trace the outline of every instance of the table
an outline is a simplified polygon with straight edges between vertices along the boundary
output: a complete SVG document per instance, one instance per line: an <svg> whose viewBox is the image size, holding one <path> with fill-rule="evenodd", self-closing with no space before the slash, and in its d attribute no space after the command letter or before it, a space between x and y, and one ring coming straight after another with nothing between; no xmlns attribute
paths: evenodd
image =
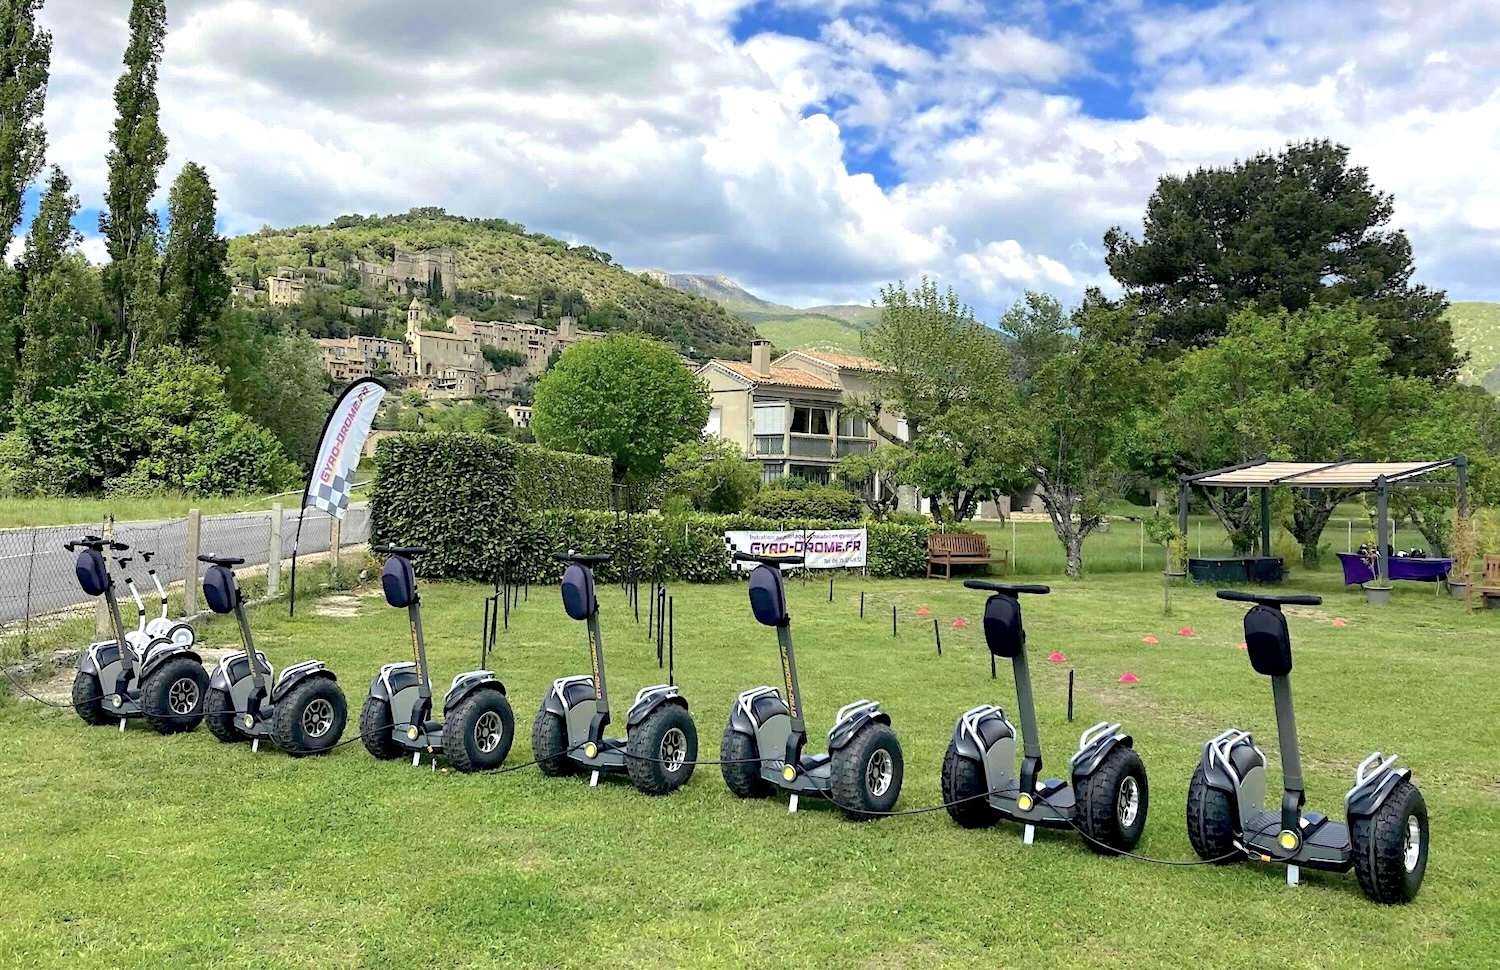
<svg viewBox="0 0 1500 970"><path fill-rule="evenodd" d="M1446 578L1454 561L1449 558L1415 558L1389 557L1388 562L1388 579L1393 580L1403 580L1433 582ZM1343 568L1345 585L1355 585L1373 581L1375 577L1374 568L1356 553L1338 553Z"/></svg>

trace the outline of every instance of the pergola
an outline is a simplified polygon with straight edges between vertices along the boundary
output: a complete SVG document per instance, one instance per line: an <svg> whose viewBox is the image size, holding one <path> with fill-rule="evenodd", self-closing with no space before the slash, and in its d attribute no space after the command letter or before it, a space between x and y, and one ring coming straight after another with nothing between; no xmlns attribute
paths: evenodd
<svg viewBox="0 0 1500 970"><path fill-rule="evenodd" d="M1179 529L1186 534L1188 527L1188 498L1192 486L1261 489L1261 556L1270 557L1271 537L1269 489L1282 486L1309 489L1348 489L1377 492L1377 580L1382 583L1387 580L1389 535L1388 504L1391 489L1417 487L1457 487L1458 514L1464 515L1467 509L1466 492L1467 463L1464 455L1433 462L1368 462L1352 459L1329 462L1292 462L1263 459L1179 478ZM1428 478L1432 473L1452 467L1456 472L1456 481Z"/></svg>

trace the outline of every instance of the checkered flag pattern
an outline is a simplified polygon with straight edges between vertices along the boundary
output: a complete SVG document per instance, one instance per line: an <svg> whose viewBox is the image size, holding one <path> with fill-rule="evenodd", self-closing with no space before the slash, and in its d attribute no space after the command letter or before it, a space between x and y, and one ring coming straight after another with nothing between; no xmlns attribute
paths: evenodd
<svg viewBox="0 0 1500 970"><path fill-rule="evenodd" d="M342 519L346 514L350 501L351 483L345 474L339 473L328 483L314 482L309 492L307 504L320 509L332 516Z"/></svg>

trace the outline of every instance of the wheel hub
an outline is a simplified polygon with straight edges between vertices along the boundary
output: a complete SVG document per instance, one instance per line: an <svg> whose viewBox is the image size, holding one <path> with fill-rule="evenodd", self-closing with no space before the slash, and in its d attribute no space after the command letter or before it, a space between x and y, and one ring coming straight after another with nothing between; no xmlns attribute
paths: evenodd
<svg viewBox="0 0 1500 970"><path fill-rule="evenodd" d="M475 721L474 736L480 752L487 754L496 750L500 744L503 737L503 724L498 713L491 711L486 711Z"/></svg>
<svg viewBox="0 0 1500 970"><path fill-rule="evenodd" d="M319 738L327 734L333 726L333 709L331 703L323 698L316 698L304 708L301 720L303 729L307 736L312 739Z"/></svg>
<svg viewBox="0 0 1500 970"><path fill-rule="evenodd" d="M889 790L894 774L894 767L893 760L889 752L883 749L877 749L870 757L867 763L865 774L866 787L870 795L876 797L882 796Z"/></svg>
<svg viewBox="0 0 1500 970"><path fill-rule="evenodd" d="M1421 846L1421 838L1420 825L1416 816L1408 816L1406 823L1403 841L1403 867L1408 874L1414 872L1419 861Z"/></svg>
<svg viewBox="0 0 1500 970"><path fill-rule="evenodd" d="M1121 782L1117 797L1117 814L1119 823L1122 828L1127 829L1134 825L1139 815L1140 799L1140 792L1138 784L1135 778L1127 775Z"/></svg>
<svg viewBox="0 0 1500 970"><path fill-rule="evenodd" d="M181 678L171 685L168 692L168 706L173 714L181 716L192 714L198 705L199 691L197 683L190 678Z"/></svg>
<svg viewBox="0 0 1500 970"><path fill-rule="evenodd" d="M680 728L672 727L663 735L660 747L660 758L667 772L674 773L682 768L687 758L687 744L685 735Z"/></svg>

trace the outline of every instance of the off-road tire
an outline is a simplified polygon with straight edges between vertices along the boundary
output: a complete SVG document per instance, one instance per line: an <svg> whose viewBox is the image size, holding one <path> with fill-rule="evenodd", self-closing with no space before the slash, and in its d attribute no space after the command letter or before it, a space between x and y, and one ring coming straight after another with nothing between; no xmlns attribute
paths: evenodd
<svg viewBox="0 0 1500 970"><path fill-rule="evenodd" d="M301 681L276 704L272 727L272 737L277 747L292 757L302 757L327 753L337 745L347 724L347 702L341 687L331 677L319 675ZM304 712L317 701L325 701L331 709L331 716L322 734L313 737L304 719Z"/></svg>
<svg viewBox="0 0 1500 970"><path fill-rule="evenodd" d="M177 656L164 661L141 681L141 706L144 719L158 733L165 735L192 731L203 721L210 677L200 661L188 656ZM196 699L189 713L176 714L171 707L173 688L190 681L196 689Z"/></svg>
<svg viewBox="0 0 1500 970"><path fill-rule="evenodd" d="M550 712L543 707L538 712L533 722L531 736L533 755L540 771L548 777L562 777L576 774L579 770L577 764L567 756L568 744L566 725L562 717Z"/></svg>
<svg viewBox="0 0 1500 970"><path fill-rule="evenodd" d="M236 713L230 693L214 688L209 690L205 708L204 723L213 737L223 743L241 742L249 739L235 723Z"/></svg>
<svg viewBox="0 0 1500 970"><path fill-rule="evenodd" d="M687 783L695 770L698 753L698 739L695 724L688 710L674 703L663 703L649 714L642 722L627 731L626 768L633 785L645 795L668 795ZM675 768L665 763L665 740L673 730L680 732L685 748L683 759Z"/></svg>
<svg viewBox="0 0 1500 970"><path fill-rule="evenodd" d="M847 818L857 821L871 820L891 811L899 797L903 776L903 759L899 740L891 727L880 722L871 722L862 727L847 744L831 756L831 794L834 802ZM890 759L891 776L883 792L875 793L867 782L868 769L881 751Z"/></svg>
<svg viewBox="0 0 1500 970"><path fill-rule="evenodd" d="M1188 789L1186 809L1186 818L1189 841L1199 858L1221 866L1244 858L1235 845L1235 820L1231 795L1209 785L1201 763L1195 770Z"/></svg>
<svg viewBox="0 0 1500 970"><path fill-rule="evenodd" d="M515 727L513 711L506 695L497 687L478 688L451 711L445 710L442 735L443 751L448 762L456 771L469 772L493 770L504 762L513 744ZM501 734L495 747L488 751L482 750L482 739L476 736L476 727L484 716L491 713L498 715Z"/></svg>
<svg viewBox="0 0 1500 970"><path fill-rule="evenodd" d="M1149 791L1146 773L1142 760L1134 749L1119 743L1104 758L1094 772L1076 782L1075 793L1079 823L1089 849L1101 855L1113 855L1133 850L1144 832L1149 808ZM1137 807L1128 822L1121 817L1126 788L1134 787Z"/></svg>
<svg viewBox="0 0 1500 970"><path fill-rule="evenodd" d="M111 723L114 719L102 708L103 692L96 675L80 671L75 674L71 692L71 704L82 721L89 726L101 726Z"/></svg>
<svg viewBox="0 0 1500 970"><path fill-rule="evenodd" d="M1394 789L1374 815L1351 820L1351 837L1354 866L1359 884L1369 898L1377 903L1396 904L1411 902L1418 893L1424 877L1428 858L1429 824L1425 801L1418 788L1408 780L1402 780ZM1409 819L1414 819L1419 827L1418 853L1414 868L1409 872L1404 865L1405 837Z"/></svg>
<svg viewBox="0 0 1500 970"><path fill-rule="evenodd" d="M739 798L767 798L775 792L775 786L762 777L756 738L735 730L732 724L726 724L719 749L721 774L729 790Z"/></svg>
<svg viewBox="0 0 1500 970"><path fill-rule="evenodd" d="M983 765L977 761L959 754L955 743L951 740L942 762L941 779L942 798L949 816L961 827L975 829L991 827L1000 820L1002 814L987 801L987 781Z"/></svg>
<svg viewBox="0 0 1500 970"><path fill-rule="evenodd" d="M362 706L359 721L360 739L366 750L377 760L393 760L402 756L405 752L401 746L395 742L392 736L393 726L393 719L388 701L368 695Z"/></svg>

